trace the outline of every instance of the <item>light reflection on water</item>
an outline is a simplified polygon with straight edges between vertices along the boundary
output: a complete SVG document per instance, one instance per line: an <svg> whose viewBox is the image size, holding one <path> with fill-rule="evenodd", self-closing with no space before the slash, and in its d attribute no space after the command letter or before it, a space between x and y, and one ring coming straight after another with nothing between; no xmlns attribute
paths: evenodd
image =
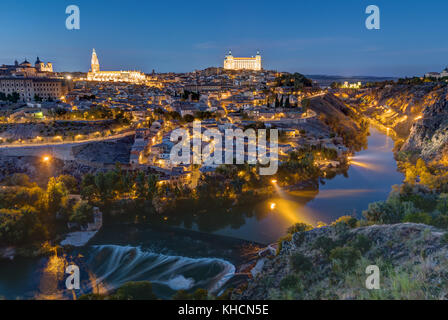
<svg viewBox="0 0 448 320"><path fill-rule="evenodd" d="M238 229L226 228L221 230L216 233L264 243L270 243L275 241L280 237L284 235L287 228L297 222L304 222L316 226L319 221L329 223L344 215L355 215L360 217L363 210L367 209L369 203L386 199L393 185L402 183L404 176L397 170L397 166L392 152L393 142L391 138L372 127L370 130L371 134L368 139L368 149L360 152L353 156L347 176L339 175L330 180L326 180L320 187L319 192L313 191L304 191L280 192L281 197L270 199L258 205L255 209L264 211L262 219L250 218L246 219L246 223ZM276 204L275 210L270 209L272 202Z"/></svg>

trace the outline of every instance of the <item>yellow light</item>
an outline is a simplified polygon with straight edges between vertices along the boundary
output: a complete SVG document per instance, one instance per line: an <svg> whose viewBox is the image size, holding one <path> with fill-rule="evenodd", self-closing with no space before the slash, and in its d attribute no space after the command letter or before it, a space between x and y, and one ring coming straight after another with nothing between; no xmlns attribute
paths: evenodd
<svg viewBox="0 0 448 320"><path fill-rule="evenodd" d="M278 181L276 179L274 179L270 181L272 182L270 183L276 184Z"/></svg>
<svg viewBox="0 0 448 320"><path fill-rule="evenodd" d="M42 161L47 163L48 162L51 160L50 156L43 156L42 159Z"/></svg>
<svg viewBox="0 0 448 320"><path fill-rule="evenodd" d="M271 210L275 210L276 206L277 206L276 203L270 203L270 208Z"/></svg>

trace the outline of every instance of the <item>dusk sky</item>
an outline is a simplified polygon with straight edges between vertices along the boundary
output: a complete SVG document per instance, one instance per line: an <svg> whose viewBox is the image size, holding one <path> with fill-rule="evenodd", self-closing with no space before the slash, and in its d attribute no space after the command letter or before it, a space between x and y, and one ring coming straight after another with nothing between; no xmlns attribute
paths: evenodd
<svg viewBox="0 0 448 320"><path fill-rule="evenodd" d="M56 71L88 71L92 47L97 50L102 70L136 69L149 73L154 69L158 72L186 72L213 66L222 66L224 56L230 48L235 56L252 56L260 49L263 59L263 67L267 69L312 74L394 76L422 75L429 71L440 71L448 65L447 21L448 1L432 0L425 1L407 0L328 0L313 1L307 0L259 1L192 1L157 1L129 0L125 1L83 0L64 1L60 0L2 0L0 6L0 64L12 64L16 58L21 62L25 57L34 64L37 54L42 60L53 62ZM81 11L81 30L70 31L65 28L65 8L72 4L78 5ZM381 30L367 30L365 26L365 8L373 3L381 8Z"/></svg>

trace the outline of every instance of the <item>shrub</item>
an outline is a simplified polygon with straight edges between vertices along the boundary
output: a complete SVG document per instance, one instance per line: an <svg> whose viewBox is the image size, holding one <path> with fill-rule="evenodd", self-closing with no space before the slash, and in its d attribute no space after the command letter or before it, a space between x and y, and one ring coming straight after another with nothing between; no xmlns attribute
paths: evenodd
<svg viewBox="0 0 448 320"><path fill-rule="evenodd" d="M444 234L441 239L442 244L448 244L448 232L444 233Z"/></svg>
<svg viewBox="0 0 448 320"><path fill-rule="evenodd" d="M431 224L436 227L439 228L448 229L448 215L444 214L440 214L434 218L433 219Z"/></svg>
<svg viewBox="0 0 448 320"><path fill-rule="evenodd" d="M404 217L403 221L406 222L420 223L427 224L431 224L432 217L427 213L423 212L417 212L419 213L414 213L408 214Z"/></svg>
<svg viewBox="0 0 448 320"><path fill-rule="evenodd" d="M313 265L310 259L304 255L300 253L294 253L289 258L291 266L294 271L298 273L306 273L310 271L312 269Z"/></svg>
<svg viewBox="0 0 448 320"><path fill-rule="evenodd" d="M152 290L152 284L148 281L142 281L140 282L129 282L125 284L116 291L115 297L120 300L154 300L158 299Z"/></svg>
<svg viewBox="0 0 448 320"><path fill-rule="evenodd" d="M328 256L329 255L331 250L338 246L337 242L330 238L325 236L320 236L322 237L317 238L314 243L313 245L313 249L321 250L322 252L323 253Z"/></svg>
<svg viewBox="0 0 448 320"><path fill-rule="evenodd" d="M368 210L363 211L363 215L369 222L385 224L392 224L401 222L402 218L402 212L393 208L387 203L383 201L375 202L368 205Z"/></svg>
<svg viewBox="0 0 448 320"><path fill-rule="evenodd" d="M309 231L313 229L314 228L310 225L303 223L297 223L287 229L287 233L292 235L292 234L300 232Z"/></svg>
<svg viewBox="0 0 448 320"><path fill-rule="evenodd" d="M353 243L353 247L358 250L363 254L365 253L371 248L372 244L372 243L368 237L362 234L359 234L356 238Z"/></svg>
<svg viewBox="0 0 448 320"><path fill-rule="evenodd" d="M278 238L277 245L277 256L281 251L283 246L283 242L286 241L291 241L292 239L292 235L290 234L288 234L284 236L279 239Z"/></svg>
<svg viewBox="0 0 448 320"><path fill-rule="evenodd" d="M299 284L300 281L297 275L291 274L286 276L281 280L279 285L281 289L286 290L288 290L296 288Z"/></svg>
<svg viewBox="0 0 448 320"><path fill-rule="evenodd" d="M72 222L76 222L82 225L85 225L90 222L93 221L93 207L86 202L82 201L80 201L75 205L73 214L71 215L69 220Z"/></svg>
<svg viewBox="0 0 448 320"><path fill-rule="evenodd" d="M332 223L332 225L336 225L339 223L343 223L347 225L347 226L351 228L355 228L357 225L357 219L351 216L342 216Z"/></svg>
<svg viewBox="0 0 448 320"><path fill-rule="evenodd" d="M179 290L172 296L172 300L192 300L192 295L190 294L185 290Z"/></svg>
<svg viewBox="0 0 448 320"><path fill-rule="evenodd" d="M180 290L178 291L173 295L172 300L207 300L208 298L208 290L198 288L195 292L191 294L189 293L185 290Z"/></svg>
<svg viewBox="0 0 448 320"><path fill-rule="evenodd" d="M198 289L192 294L193 300L207 300L208 296L208 291L204 289Z"/></svg>
<svg viewBox="0 0 448 320"><path fill-rule="evenodd" d="M356 265L356 263L361 256L361 254L359 250L352 247L338 247L331 250L330 255L330 260L332 261L333 265L335 271L350 270Z"/></svg>

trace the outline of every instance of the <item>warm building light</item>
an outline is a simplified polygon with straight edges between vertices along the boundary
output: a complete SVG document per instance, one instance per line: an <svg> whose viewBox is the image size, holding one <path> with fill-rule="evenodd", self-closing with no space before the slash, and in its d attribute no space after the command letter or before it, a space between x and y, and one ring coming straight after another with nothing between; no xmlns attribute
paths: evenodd
<svg viewBox="0 0 448 320"><path fill-rule="evenodd" d="M271 183L275 184L278 182L276 181L278 180L274 179L270 181L272 182Z"/></svg>
<svg viewBox="0 0 448 320"><path fill-rule="evenodd" d="M46 163L50 162L51 158L50 156L43 156L42 159L42 161Z"/></svg>
<svg viewBox="0 0 448 320"><path fill-rule="evenodd" d="M275 210L276 206L277 206L276 203L270 203L270 208L271 210Z"/></svg>

